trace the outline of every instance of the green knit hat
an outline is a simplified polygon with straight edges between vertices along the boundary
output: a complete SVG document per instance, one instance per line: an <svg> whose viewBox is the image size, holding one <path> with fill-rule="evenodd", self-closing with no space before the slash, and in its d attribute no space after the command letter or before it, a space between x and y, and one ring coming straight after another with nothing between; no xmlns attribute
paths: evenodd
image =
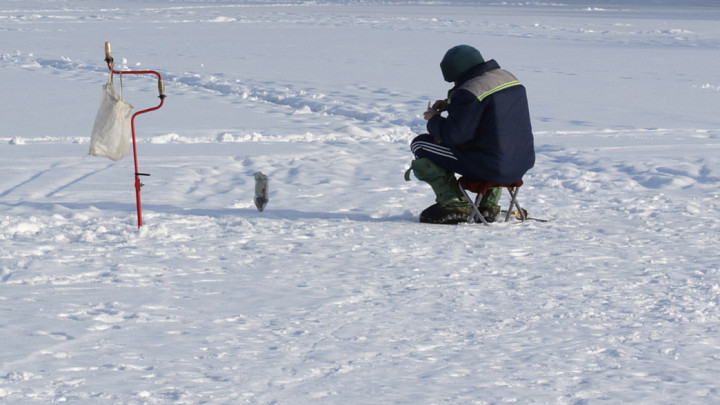
<svg viewBox="0 0 720 405"><path fill-rule="evenodd" d="M452 82L456 80L471 68L479 64L485 62L480 52L472 46L466 45L458 45L448 50L442 60L440 64L444 79L448 82Z"/></svg>

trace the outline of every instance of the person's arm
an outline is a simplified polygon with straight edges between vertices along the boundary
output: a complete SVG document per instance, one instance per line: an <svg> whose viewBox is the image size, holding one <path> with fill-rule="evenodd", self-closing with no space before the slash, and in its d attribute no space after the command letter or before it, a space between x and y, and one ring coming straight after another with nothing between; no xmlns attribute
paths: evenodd
<svg viewBox="0 0 720 405"><path fill-rule="evenodd" d="M460 90L453 93L452 99L447 105L448 117L442 117L438 111L434 110L434 114L430 114L430 108L424 115L430 115L428 119L427 127L429 134L442 143L451 146L461 146L471 141L475 136L475 132L482 116L482 105L472 93L464 90Z"/></svg>

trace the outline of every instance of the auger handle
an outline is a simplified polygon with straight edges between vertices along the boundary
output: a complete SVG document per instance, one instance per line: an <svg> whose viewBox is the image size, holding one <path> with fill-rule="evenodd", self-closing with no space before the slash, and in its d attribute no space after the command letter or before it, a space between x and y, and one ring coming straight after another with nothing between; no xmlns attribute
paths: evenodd
<svg viewBox="0 0 720 405"><path fill-rule="evenodd" d="M114 60L111 53L111 43L109 42L105 42L105 61L108 63L110 63L114 61Z"/></svg>
<svg viewBox="0 0 720 405"><path fill-rule="evenodd" d="M163 81L162 77L158 74L158 82L159 98L163 99L166 98L164 81Z"/></svg>

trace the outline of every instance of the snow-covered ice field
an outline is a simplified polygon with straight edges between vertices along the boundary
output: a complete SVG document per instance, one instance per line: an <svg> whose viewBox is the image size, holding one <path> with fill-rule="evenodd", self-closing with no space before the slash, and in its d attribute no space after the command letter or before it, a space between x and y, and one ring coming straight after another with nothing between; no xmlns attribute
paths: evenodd
<svg viewBox="0 0 720 405"><path fill-rule="evenodd" d="M555 403L717 404L720 400L720 218L720 7L715 0L399 2L323 2L2 0L0 8L0 403L17 404L60 402L111 404L446 404ZM438 63L449 46L470 43L519 77L529 91L538 159L518 197L531 214L549 223L434 226L417 224L417 214L434 200L425 183L402 180L411 159L408 142L425 128L421 115L428 102L446 95ZM156 69L164 75L168 97L163 109L137 117L139 171L150 173L142 192L145 227L136 227L132 156L117 162L87 155L91 130L106 75L103 42L112 42L116 66L133 70ZM137 110L157 105L157 87L152 77L125 76L124 96ZM253 207L254 172L260 170L270 177L270 203L262 214Z"/></svg>

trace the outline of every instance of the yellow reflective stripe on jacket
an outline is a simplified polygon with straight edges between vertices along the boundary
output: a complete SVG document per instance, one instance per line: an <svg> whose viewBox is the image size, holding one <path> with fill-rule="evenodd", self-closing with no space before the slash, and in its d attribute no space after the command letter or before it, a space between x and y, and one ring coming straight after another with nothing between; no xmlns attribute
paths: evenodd
<svg viewBox="0 0 720 405"><path fill-rule="evenodd" d="M501 85L481 94L478 96L478 100L481 101L485 98L497 92L513 86L520 85L520 81L516 80Z"/></svg>

